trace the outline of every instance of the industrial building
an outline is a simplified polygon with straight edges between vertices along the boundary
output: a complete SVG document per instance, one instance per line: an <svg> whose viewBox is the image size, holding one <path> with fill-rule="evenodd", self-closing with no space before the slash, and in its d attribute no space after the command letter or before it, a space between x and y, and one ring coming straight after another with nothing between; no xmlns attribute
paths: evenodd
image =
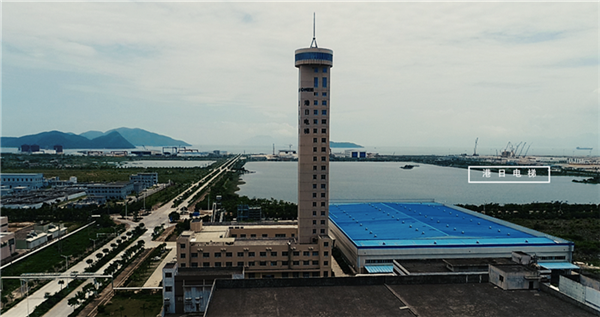
<svg viewBox="0 0 600 317"><path fill-rule="evenodd" d="M136 191L140 191L158 184L158 173L154 172L150 172L146 173L140 173L133 175L130 176L130 183L133 183L136 188Z"/></svg>
<svg viewBox="0 0 600 317"><path fill-rule="evenodd" d="M378 270L377 266L393 266L393 260L405 259L511 258L513 250L536 255L539 264L563 263L570 264L575 243L465 209L438 203L424 202L416 203L368 203L334 204L330 205L330 235L335 239L335 243L349 261L354 270L360 274Z"/></svg>
<svg viewBox="0 0 600 317"><path fill-rule="evenodd" d="M38 189L44 187L44 177L42 173L2 173L1 175L2 183L2 187L6 186L10 189L21 188L27 190Z"/></svg>
<svg viewBox="0 0 600 317"><path fill-rule="evenodd" d="M125 199L128 194L134 191L134 187L133 183L111 183L107 184L89 184L87 187L86 192L88 196L102 196L108 199Z"/></svg>
<svg viewBox="0 0 600 317"><path fill-rule="evenodd" d="M15 252L16 246L15 234L12 232L8 232L8 217L0 217L0 260L3 260L11 256Z"/></svg>

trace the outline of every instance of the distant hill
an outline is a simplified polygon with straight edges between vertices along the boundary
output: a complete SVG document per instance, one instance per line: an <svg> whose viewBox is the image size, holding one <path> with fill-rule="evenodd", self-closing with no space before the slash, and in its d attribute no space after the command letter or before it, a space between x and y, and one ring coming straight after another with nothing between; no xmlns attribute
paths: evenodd
<svg viewBox="0 0 600 317"><path fill-rule="evenodd" d="M165 136L137 128L127 128L123 127L121 128L113 129L103 133L99 131L91 131L85 132L79 135L92 139L101 136L105 136L114 132L118 132L124 138L132 144L136 146L191 146L188 143Z"/></svg>
<svg viewBox="0 0 600 317"><path fill-rule="evenodd" d="M363 146L354 143L348 142L337 142L331 141L330 143L330 147L333 148L363 148Z"/></svg>
<svg viewBox="0 0 600 317"><path fill-rule="evenodd" d="M56 131L51 131L49 132L44 132L33 135L29 135L20 137L1 137L0 142L3 147L19 147L24 144L32 145L35 144L39 145L41 149L52 149L56 145L62 145L64 149L131 149L136 147L129 142L117 132L91 139L78 135Z"/></svg>
<svg viewBox="0 0 600 317"><path fill-rule="evenodd" d="M89 131L87 132L82 133L79 135L87 138L91 140L98 137L105 135L106 134L100 131Z"/></svg>

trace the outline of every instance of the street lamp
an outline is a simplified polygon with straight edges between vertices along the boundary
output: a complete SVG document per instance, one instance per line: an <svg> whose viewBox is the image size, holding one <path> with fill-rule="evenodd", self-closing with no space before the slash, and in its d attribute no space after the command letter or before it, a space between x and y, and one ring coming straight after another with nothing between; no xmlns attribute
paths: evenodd
<svg viewBox="0 0 600 317"><path fill-rule="evenodd" d="M67 272L69 267L68 256L62 255L61 256L65 258L66 264L66 270Z"/></svg>
<svg viewBox="0 0 600 317"><path fill-rule="evenodd" d="M98 239L94 239L90 238L88 239L93 241L93 250L95 250L95 241Z"/></svg>

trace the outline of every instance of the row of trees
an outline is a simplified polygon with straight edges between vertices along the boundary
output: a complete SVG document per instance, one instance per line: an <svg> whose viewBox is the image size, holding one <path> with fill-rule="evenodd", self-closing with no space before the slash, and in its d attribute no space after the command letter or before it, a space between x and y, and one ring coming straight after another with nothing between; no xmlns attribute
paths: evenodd
<svg viewBox="0 0 600 317"><path fill-rule="evenodd" d="M566 202L558 202L536 202L528 204L507 204L501 205L497 203L492 203L481 205L473 205L467 204L458 206L502 219L509 220L518 218L523 219L575 219L600 218L600 204L569 204Z"/></svg>

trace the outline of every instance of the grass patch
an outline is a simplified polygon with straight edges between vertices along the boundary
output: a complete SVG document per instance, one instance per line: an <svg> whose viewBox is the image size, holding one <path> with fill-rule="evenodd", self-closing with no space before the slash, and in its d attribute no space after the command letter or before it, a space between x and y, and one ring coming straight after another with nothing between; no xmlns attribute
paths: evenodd
<svg viewBox="0 0 600 317"><path fill-rule="evenodd" d="M141 291L137 293L132 292L118 291L108 304L102 307L99 307L97 316L138 316L142 317L149 316L155 316L160 314L162 306L162 293L160 292L152 293L148 291Z"/></svg>

